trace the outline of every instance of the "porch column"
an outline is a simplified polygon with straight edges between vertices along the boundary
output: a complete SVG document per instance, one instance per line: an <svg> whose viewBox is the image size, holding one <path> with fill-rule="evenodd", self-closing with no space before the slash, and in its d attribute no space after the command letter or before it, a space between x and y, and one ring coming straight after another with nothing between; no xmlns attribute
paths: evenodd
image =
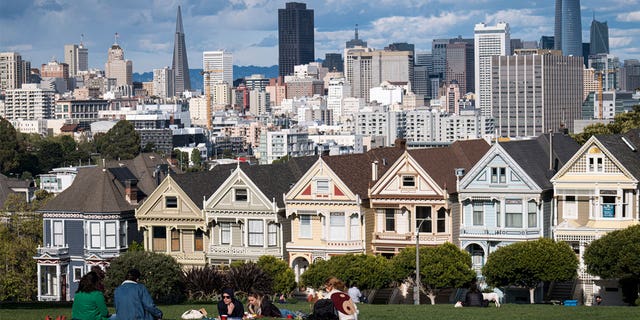
<svg viewBox="0 0 640 320"><path fill-rule="evenodd" d="M268 246L268 236L269 232L268 228L268 224L265 218L262 220L263 226L263 248L267 248Z"/></svg>
<svg viewBox="0 0 640 320"><path fill-rule="evenodd" d="M41 266L39 262L37 265L37 297L38 301L42 301L41 298L42 294L41 289L42 282L41 277Z"/></svg>
<svg viewBox="0 0 640 320"><path fill-rule="evenodd" d="M56 298L58 299L55 301L61 301L61 295L62 285L60 281L61 279L61 274L60 265L58 262L56 265L56 276L55 283L57 283Z"/></svg>
<svg viewBox="0 0 640 320"><path fill-rule="evenodd" d="M170 254L171 244L171 228L168 226L166 226L165 239L165 252L168 254Z"/></svg>

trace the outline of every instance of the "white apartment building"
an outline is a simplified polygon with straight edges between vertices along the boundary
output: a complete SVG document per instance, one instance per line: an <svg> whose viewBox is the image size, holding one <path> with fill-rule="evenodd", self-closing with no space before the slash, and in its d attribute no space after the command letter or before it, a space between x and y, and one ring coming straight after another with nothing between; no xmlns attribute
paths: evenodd
<svg viewBox="0 0 640 320"><path fill-rule="evenodd" d="M53 117L55 91L52 90L39 88L38 84L23 84L21 89L16 89L6 90L4 109L1 113L6 119L10 120L17 119L30 120L49 119Z"/></svg>
<svg viewBox="0 0 640 320"><path fill-rule="evenodd" d="M259 164L269 164L276 160L286 156L295 157L314 155L315 151L313 147L313 141L309 138L308 133L295 132L288 130L282 130L280 131L262 131L260 135L260 144L256 155L259 159Z"/></svg>
<svg viewBox="0 0 640 320"><path fill-rule="evenodd" d="M406 120L404 111L389 111L387 107L377 106L372 107L366 107L358 112L355 116L355 135L361 135L375 137L377 136L384 137L384 146L393 146L396 139L405 137L404 136Z"/></svg>
<svg viewBox="0 0 640 320"><path fill-rule="evenodd" d="M271 114L271 110L269 94L265 91L250 90L249 95L249 112L256 116Z"/></svg>
<svg viewBox="0 0 640 320"><path fill-rule="evenodd" d="M402 104L405 90L404 90L403 86L399 86L385 81L379 86L377 86L370 89L370 101L375 101L382 105L388 106L396 104Z"/></svg>
<svg viewBox="0 0 640 320"><path fill-rule="evenodd" d="M353 97L364 98L368 103L370 100L370 89L380 85L383 81L396 82L405 82L410 83L413 79L413 52L409 51L390 51L376 50L357 48L359 49L347 49L345 57L345 74L347 81L351 87L351 94Z"/></svg>
<svg viewBox="0 0 640 320"><path fill-rule="evenodd" d="M32 134L46 135L48 127L48 119L30 120L14 119L9 121L15 129L17 131L23 133Z"/></svg>
<svg viewBox="0 0 640 320"><path fill-rule="evenodd" d="M405 137L408 143L416 145L435 142L440 143L451 143L457 140L464 140L494 137L494 125L493 118L483 116L479 110L464 110L457 114L451 114L441 110L424 108L406 112L406 128Z"/></svg>
<svg viewBox="0 0 640 320"><path fill-rule="evenodd" d="M476 108L481 110L484 116L492 116L491 83L491 56L504 56L511 53L510 44L510 31L508 23L501 22L494 26L488 26L483 23L476 24L474 30L474 45L476 100Z"/></svg>
<svg viewBox="0 0 640 320"><path fill-rule="evenodd" d="M345 78L330 79L328 83L327 106L328 109L332 110L333 114L333 118L336 123L341 123L341 119L344 114L344 99L350 97L350 93L351 89Z"/></svg>
<svg viewBox="0 0 640 320"><path fill-rule="evenodd" d="M153 69L153 92L155 96L162 98L167 98L175 96L174 87L174 75L173 70L169 67L165 67L161 69Z"/></svg>
<svg viewBox="0 0 640 320"><path fill-rule="evenodd" d="M222 50L216 51L203 51L203 70L210 72L209 77L209 84L212 85L216 83L225 82L231 86L233 83L233 57L232 53ZM203 82L206 88L207 77L205 74Z"/></svg>

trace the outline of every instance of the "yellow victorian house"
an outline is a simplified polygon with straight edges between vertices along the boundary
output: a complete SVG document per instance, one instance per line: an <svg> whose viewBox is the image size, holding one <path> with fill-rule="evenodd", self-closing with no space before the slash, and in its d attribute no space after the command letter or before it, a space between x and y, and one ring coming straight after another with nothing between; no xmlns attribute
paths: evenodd
<svg viewBox="0 0 640 320"><path fill-rule="evenodd" d="M621 303L621 293L616 280L599 279L587 273L583 260L583 255L590 242L609 232L638 224L639 218L638 204L640 200L638 186L640 178L640 157L638 151L640 147L640 129L636 129L624 134L592 136L577 152L571 159L551 180L554 187L555 204L556 210L553 229L554 239L567 242L572 246L579 257L580 264L578 272L579 278L573 292L573 296L589 306L596 295L602 296L608 304Z"/></svg>
<svg viewBox="0 0 640 320"><path fill-rule="evenodd" d="M379 176L402 154L404 143L400 147L375 149L363 154L356 154L320 157L315 163L298 181L285 196L286 214L291 222L291 241L286 244L290 265L294 270L297 280L310 264L319 260L326 260L336 255L371 252L370 245L374 222L372 213L368 206L367 187Z"/></svg>

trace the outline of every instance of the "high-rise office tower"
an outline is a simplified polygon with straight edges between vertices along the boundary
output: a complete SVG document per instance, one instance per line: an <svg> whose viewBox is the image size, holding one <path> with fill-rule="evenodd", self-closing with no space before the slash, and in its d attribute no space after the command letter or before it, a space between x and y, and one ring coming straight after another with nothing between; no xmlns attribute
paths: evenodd
<svg viewBox="0 0 640 320"><path fill-rule="evenodd" d="M79 71L88 71L88 49L84 47L82 41L79 45L73 44L69 44L64 46L64 61L69 67L69 75L72 77L76 76Z"/></svg>
<svg viewBox="0 0 640 320"><path fill-rule="evenodd" d="M640 61L637 59L631 59L627 60L624 60L624 64L621 70L621 77L620 86L621 90L628 91L636 90L640 89Z"/></svg>
<svg viewBox="0 0 640 320"><path fill-rule="evenodd" d="M541 36L538 46L539 49L554 49L555 47L555 43L554 36Z"/></svg>
<svg viewBox="0 0 640 320"><path fill-rule="evenodd" d="M21 55L16 52L2 52L0 55L0 91L2 91L20 88L22 84L26 79L24 72L28 72L30 70L24 70Z"/></svg>
<svg viewBox="0 0 640 320"><path fill-rule="evenodd" d="M105 74L107 78L112 78L116 79L116 86L132 85L132 61L124 59L124 52L117 42L118 34L116 33L115 39L116 39L115 43L109 48L108 53L108 59L105 65Z"/></svg>
<svg viewBox="0 0 640 320"><path fill-rule="evenodd" d="M163 98L168 98L174 96L174 81L173 68L165 67L161 69L153 69L153 95Z"/></svg>
<svg viewBox="0 0 640 320"><path fill-rule="evenodd" d="M456 41L452 38L452 43L447 44L446 53L446 72L445 76L448 82L455 80L459 86L459 90L463 95L469 92L474 92L475 88L474 83L475 79L474 72L474 45L472 41Z"/></svg>
<svg viewBox="0 0 640 320"><path fill-rule="evenodd" d="M581 119L581 115L583 96L583 62L581 56L562 56L559 51L539 50L522 50L522 55L517 51L515 55L507 56L493 56L491 68L492 72L489 78L492 82L492 90L491 94L493 111L492 115L495 120L495 126L501 136L512 137L533 137L546 133L550 130L556 131L561 128L568 129L572 134L574 120Z"/></svg>
<svg viewBox="0 0 640 320"><path fill-rule="evenodd" d="M602 75L602 87L604 91L619 89L620 85L618 79L620 69L621 65L618 57L610 54L595 54L597 55L590 56L588 62L588 67L594 69L596 73Z"/></svg>
<svg viewBox="0 0 640 320"><path fill-rule="evenodd" d="M580 0L556 0L555 13L555 22L554 31L555 49L562 51L563 55L582 56L582 31L580 5Z"/></svg>
<svg viewBox="0 0 640 320"><path fill-rule="evenodd" d="M410 51L393 51L373 50L369 49L365 50L358 50L350 49L345 57L345 76L349 85L351 86L351 96L358 98L363 98L369 102L370 89L379 86L383 81L398 82L410 82L413 77L413 53Z"/></svg>
<svg viewBox="0 0 640 320"><path fill-rule="evenodd" d="M367 47L367 42L360 39L359 40L358 31L358 26L356 23L354 39L347 41L345 46L347 49L359 47Z"/></svg>
<svg viewBox="0 0 640 320"><path fill-rule="evenodd" d="M484 23L476 24L474 30L474 38L475 42L474 51L475 76L476 108L481 110L483 116L492 116L491 89L491 70L492 56L504 56L510 54L510 31L508 23L501 22L494 26L488 26Z"/></svg>
<svg viewBox="0 0 640 320"><path fill-rule="evenodd" d="M432 69L433 75L437 75L441 80L445 80L446 70L446 46L450 43L450 39L434 39L432 42L432 65L433 65Z"/></svg>
<svg viewBox="0 0 640 320"><path fill-rule="evenodd" d="M344 62L342 58L342 54L338 53L326 53L324 63L323 61L322 66L326 68L330 72L342 72L343 70Z"/></svg>
<svg viewBox="0 0 640 320"><path fill-rule="evenodd" d="M230 85L233 85L233 57L232 53L222 50L215 51L203 51L203 69L211 72L210 75L211 84L219 82L225 82Z"/></svg>
<svg viewBox="0 0 640 320"><path fill-rule="evenodd" d="M314 44L314 11L307 8L305 3L290 2L285 4L285 9L278 9L279 56L279 75L284 76L292 74L295 66L309 63L314 61L315 57Z"/></svg>
<svg viewBox="0 0 640 320"><path fill-rule="evenodd" d="M590 55L592 55L604 53L609 54L609 35L607 22L600 22L595 20L594 18L591 25L590 32Z"/></svg>
<svg viewBox="0 0 640 320"><path fill-rule="evenodd" d="M178 6L176 25L176 29L174 39L174 46L172 67L174 79L174 89L176 94L180 94L191 89L187 53L185 42L185 36L183 28L181 13L181 7Z"/></svg>

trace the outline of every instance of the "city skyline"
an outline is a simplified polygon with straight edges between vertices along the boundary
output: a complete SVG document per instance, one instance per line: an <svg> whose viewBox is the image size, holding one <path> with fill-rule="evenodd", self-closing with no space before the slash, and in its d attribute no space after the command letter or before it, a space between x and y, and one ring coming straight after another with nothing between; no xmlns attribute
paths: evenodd
<svg viewBox="0 0 640 320"><path fill-rule="evenodd" d="M134 72L148 72L155 68L171 66L178 5L182 6L182 16L190 68L202 68L202 52L223 49L233 53L235 65L269 66L278 64L278 11L288 1L250 0L213 1L111 1L107 3L91 0L81 2L69 0L3 2L0 6L0 51L17 51L34 66L46 63L54 56L57 61L64 62L64 44L79 44L83 35L83 43L89 51L89 67L103 69L108 49L113 43L115 32L119 34L118 42L134 65ZM374 48L381 49L393 42L406 42L415 44L416 51L430 51L432 39L458 37L473 38L473 25L482 22L492 25L500 21L509 23L512 38L538 41L542 35L550 36L554 35L554 1L540 1L531 3L496 0L472 0L463 2L448 0L416 1L412 0L344 1L303 1L315 14L315 58L324 58L325 53L341 53L347 41L353 38L355 27L358 23L359 37ZM587 42L594 11L596 20L609 22L610 52L622 59L640 59L640 10L632 11L640 6L640 0L611 0L604 6L596 0L581 0L583 42Z"/></svg>

